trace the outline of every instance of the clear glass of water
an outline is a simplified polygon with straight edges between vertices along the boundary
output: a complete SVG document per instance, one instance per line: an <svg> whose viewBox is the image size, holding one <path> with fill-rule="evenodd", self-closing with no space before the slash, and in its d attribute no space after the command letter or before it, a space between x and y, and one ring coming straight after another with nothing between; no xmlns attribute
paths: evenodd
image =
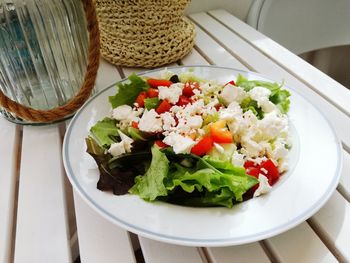
<svg viewBox="0 0 350 263"><path fill-rule="evenodd" d="M80 0L0 0L0 88L7 96L21 104L37 109L47 110L64 104L69 100L74 97L83 81L86 69L87 59L88 35L86 27L85 15ZM22 120L4 109L0 108L0 113L8 119L16 123L29 124Z"/></svg>

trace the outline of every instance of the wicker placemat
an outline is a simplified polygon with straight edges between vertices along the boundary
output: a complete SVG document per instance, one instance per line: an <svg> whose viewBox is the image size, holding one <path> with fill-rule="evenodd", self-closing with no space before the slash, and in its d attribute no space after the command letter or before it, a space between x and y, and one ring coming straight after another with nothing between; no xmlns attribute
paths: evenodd
<svg viewBox="0 0 350 263"><path fill-rule="evenodd" d="M101 46L101 53L107 60L116 65L144 67L149 68L165 65L176 61L180 59L190 52L193 47L195 34L194 27L190 21L184 17L184 10L189 2L188 0L96 0L95 4L98 16L100 28Z"/></svg>

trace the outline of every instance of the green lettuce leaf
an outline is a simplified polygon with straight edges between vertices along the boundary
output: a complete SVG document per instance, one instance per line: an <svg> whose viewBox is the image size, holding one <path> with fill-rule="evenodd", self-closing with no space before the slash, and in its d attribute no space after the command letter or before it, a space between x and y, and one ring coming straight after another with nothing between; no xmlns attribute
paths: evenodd
<svg viewBox="0 0 350 263"><path fill-rule="evenodd" d="M109 153L105 153L105 149L98 145L98 144L93 138L89 137L85 139L87 148L87 152L93 157L98 167L100 173L98 182L97 183L97 189L104 191L112 191L116 195L122 195L127 193L129 189L133 186L135 176L140 173L144 173L145 169L142 170L139 159L135 160L130 160L128 156L123 156L118 160L114 159ZM142 160L145 160L145 157L149 156L149 152L143 156L142 155ZM117 164L117 162L123 164L122 170Z"/></svg>
<svg viewBox="0 0 350 263"><path fill-rule="evenodd" d="M163 182L166 177L168 173L169 166L169 162L165 154L160 151L157 147L152 147L151 152L152 150L152 160L150 166L146 172L144 176L137 176L135 179L135 184L129 191L130 193L138 195L145 200L150 201L154 201L157 197L162 196L167 196L168 193Z"/></svg>
<svg viewBox="0 0 350 263"><path fill-rule="evenodd" d="M262 119L264 116L264 114L261 108L259 107L258 106L256 101L251 99L252 98L247 97L241 102L240 107L242 108L243 112L250 110L252 111L254 115L256 115L258 119Z"/></svg>
<svg viewBox="0 0 350 263"><path fill-rule="evenodd" d="M131 83L127 83L123 84L123 83L118 84L117 91L116 95L112 96L109 97L109 101L111 104L113 109L114 108L125 104L129 105L132 105L135 101L138 95L141 91L146 91L149 87L149 85L143 79L139 77L135 74L133 74L128 77Z"/></svg>
<svg viewBox="0 0 350 263"><path fill-rule="evenodd" d="M286 90L283 90L281 89L268 99L272 102L278 107L281 112L282 113L286 113L289 111L290 103L289 96L290 98L290 92Z"/></svg>
<svg viewBox="0 0 350 263"><path fill-rule="evenodd" d="M148 111L149 110L157 108L160 103L160 99L155 97L156 98L146 98L144 101L145 107Z"/></svg>
<svg viewBox="0 0 350 263"><path fill-rule="evenodd" d="M93 137L95 138L99 145L105 148L109 148L109 147L112 143L116 142L116 138L118 135L118 130L116 126L116 120L107 117L102 120L97 122L94 126L91 127L90 131Z"/></svg>
<svg viewBox="0 0 350 263"><path fill-rule="evenodd" d="M269 89L271 93L269 100L273 103L280 109L281 113L287 113L289 110L290 102L289 98L291 94L288 90L282 89L283 83L281 84L266 81L254 80L249 80L243 76L239 74L236 81L236 85L243 88L247 92L257 86L260 86ZM243 111L252 110L254 114L258 116L258 118L263 118L261 109L256 105L255 105L253 100L247 101L242 105Z"/></svg>
<svg viewBox="0 0 350 263"><path fill-rule="evenodd" d="M271 92L271 96L273 96L283 85L284 84L280 84L266 81L256 80L249 80L243 76L239 74L236 81L236 85L243 88L246 92L247 92L255 87L259 86L262 87L269 89Z"/></svg>

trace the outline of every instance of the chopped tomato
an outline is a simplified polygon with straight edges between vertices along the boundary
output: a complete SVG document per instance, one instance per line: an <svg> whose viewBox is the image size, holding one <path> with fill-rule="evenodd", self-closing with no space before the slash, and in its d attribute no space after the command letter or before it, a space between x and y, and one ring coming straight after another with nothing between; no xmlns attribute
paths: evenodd
<svg viewBox="0 0 350 263"><path fill-rule="evenodd" d="M166 145L162 140L156 140L155 143L158 147L163 148L168 147L167 143Z"/></svg>
<svg viewBox="0 0 350 263"><path fill-rule="evenodd" d="M190 97L194 95L193 89L199 89L199 84L200 83L196 82L189 81L185 83L183 90L183 95Z"/></svg>
<svg viewBox="0 0 350 263"><path fill-rule="evenodd" d="M180 94L179 100L176 105L180 106L184 106L192 102L191 99L188 98L188 97L181 95Z"/></svg>
<svg viewBox="0 0 350 263"><path fill-rule="evenodd" d="M182 93L185 97L186 96L190 97L194 95L193 89L192 89L190 85L185 85L182 91Z"/></svg>
<svg viewBox="0 0 350 263"><path fill-rule="evenodd" d="M246 168L246 173L250 175L255 177L256 178L260 177L259 176L260 170L258 167L250 167Z"/></svg>
<svg viewBox="0 0 350 263"><path fill-rule="evenodd" d="M144 101L147 97L147 93L145 92L140 92L138 96L135 101L138 105L140 107L144 107Z"/></svg>
<svg viewBox="0 0 350 263"><path fill-rule="evenodd" d="M257 167L258 165L252 161L246 161L244 164L244 168L246 169L250 167Z"/></svg>
<svg viewBox="0 0 350 263"><path fill-rule="evenodd" d="M236 86L236 84L233 80L229 82L224 85L225 86L229 84Z"/></svg>
<svg viewBox="0 0 350 263"><path fill-rule="evenodd" d="M272 161L273 160L268 159L268 160L262 162L260 166L260 171L263 167L267 172L267 174L263 173L265 172L261 172L264 176L265 174L268 179L269 184L272 185L279 179L280 175L278 169Z"/></svg>
<svg viewBox="0 0 350 263"><path fill-rule="evenodd" d="M153 88L150 88L147 90L147 94L149 98L153 98L158 97L159 91L157 89Z"/></svg>
<svg viewBox="0 0 350 263"><path fill-rule="evenodd" d="M172 82L168 80L152 79L148 79L147 82L151 87L156 88L160 86L165 86L169 87L172 83L173 84Z"/></svg>
<svg viewBox="0 0 350 263"><path fill-rule="evenodd" d="M212 140L217 143L232 143L233 141L233 137L230 131L226 129L226 123L224 120L220 120L210 125L210 132Z"/></svg>
<svg viewBox="0 0 350 263"><path fill-rule="evenodd" d="M220 104L215 105L216 110L219 111L221 107L222 109L223 105L224 104L218 103Z"/></svg>
<svg viewBox="0 0 350 263"><path fill-rule="evenodd" d="M134 121L132 121L131 124L132 127L136 129L140 128L138 127L138 123Z"/></svg>
<svg viewBox="0 0 350 263"><path fill-rule="evenodd" d="M259 174L260 173L268 178L268 182L271 186L279 179L280 175L278 169L272 161L273 160L268 159L264 161L259 165L251 161L247 161L244 163L244 167L246 170L247 174L254 175L257 179ZM257 172L257 177L256 175Z"/></svg>
<svg viewBox="0 0 350 263"><path fill-rule="evenodd" d="M191 152L192 153L199 156L202 156L209 152L212 149L213 145L213 141L211 137L203 137L199 142L192 147Z"/></svg>
<svg viewBox="0 0 350 263"><path fill-rule="evenodd" d="M157 113L159 114L169 111L172 106L166 99L162 101L159 105L156 110Z"/></svg>

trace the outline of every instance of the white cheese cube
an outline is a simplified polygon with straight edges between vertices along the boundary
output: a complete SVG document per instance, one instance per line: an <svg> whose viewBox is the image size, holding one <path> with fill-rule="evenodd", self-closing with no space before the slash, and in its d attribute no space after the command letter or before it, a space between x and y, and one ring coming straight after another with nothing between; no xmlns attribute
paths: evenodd
<svg viewBox="0 0 350 263"><path fill-rule="evenodd" d="M123 142L118 142L120 143L113 143L110 147L108 151L112 156L116 157L120 155L125 153L125 149L124 144Z"/></svg>
<svg viewBox="0 0 350 263"><path fill-rule="evenodd" d="M162 120L158 114L156 113L154 109L149 110L151 111L145 111L142 117L141 118L138 126L141 131L150 132L161 132L162 130Z"/></svg>
<svg viewBox="0 0 350 263"><path fill-rule="evenodd" d="M122 120L129 119L131 115L132 116L133 116L132 112L132 108L128 105L121 105L114 109L113 108L112 117L117 120Z"/></svg>
<svg viewBox="0 0 350 263"><path fill-rule="evenodd" d="M178 102L179 98L182 93L182 88L177 85L174 85L174 84L169 87L165 87L161 86L158 87L159 93L158 97L161 99L167 99L170 103L175 104Z"/></svg>
<svg viewBox="0 0 350 263"><path fill-rule="evenodd" d="M241 87L237 87L233 85L229 84L227 84L223 89L221 95L221 97L225 105L229 105L231 103L235 101L239 103L240 103L246 98L247 94Z"/></svg>
<svg viewBox="0 0 350 263"><path fill-rule="evenodd" d="M179 134L175 133L172 133L170 134L164 138L163 142L173 147L173 149L176 154L183 153L190 153L190 151L192 147L195 143L191 138L185 137Z"/></svg>

